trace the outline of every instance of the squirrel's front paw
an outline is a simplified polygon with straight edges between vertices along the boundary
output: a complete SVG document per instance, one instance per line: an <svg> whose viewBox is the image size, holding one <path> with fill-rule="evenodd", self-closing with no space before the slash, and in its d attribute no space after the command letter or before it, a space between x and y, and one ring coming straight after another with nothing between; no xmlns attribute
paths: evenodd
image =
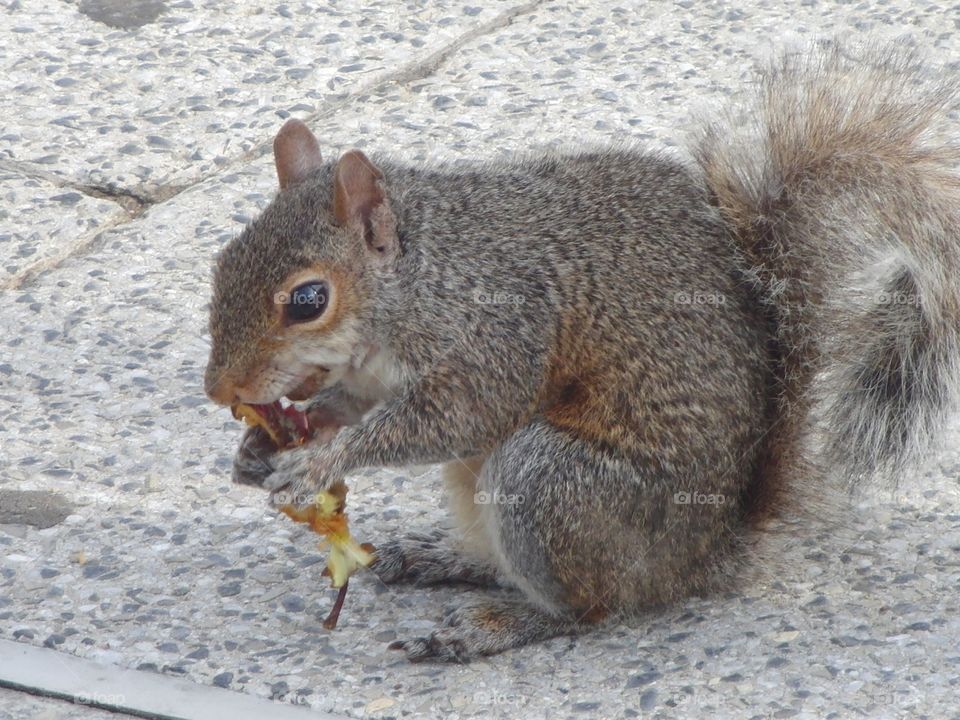
<svg viewBox="0 0 960 720"><path fill-rule="evenodd" d="M273 459L274 471L265 481L263 486L272 493L272 501L274 505L305 505L311 503L313 496L321 489L313 484L310 473L312 454L307 448L295 448L283 452Z"/></svg>
<svg viewBox="0 0 960 720"><path fill-rule="evenodd" d="M274 470L273 464L278 448L266 431L259 427L252 427L245 432L233 461L232 474L233 483L262 487L266 479Z"/></svg>
<svg viewBox="0 0 960 720"><path fill-rule="evenodd" d="M333 465L326 449L313 446L304 446L280 452L273 460L274 472L263 482L263 487L272 492L271 501L275 506L288 505L303 507L313 503L317 493L328 488L342 478L342 473L338 474L333 473Z"/></svg>

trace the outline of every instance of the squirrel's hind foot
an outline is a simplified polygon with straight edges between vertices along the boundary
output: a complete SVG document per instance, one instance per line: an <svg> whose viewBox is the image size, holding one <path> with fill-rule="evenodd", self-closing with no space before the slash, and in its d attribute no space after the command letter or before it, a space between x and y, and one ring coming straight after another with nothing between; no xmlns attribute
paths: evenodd
<svg viewBox="0 0 960 720"><path fill-rule="evenodd" d="M411 662L437 661L463 663L482 656L492 655L531 643L562 635L574 634L583 630L585 626L575 619L553 616L526 602L513 600L485 600L461 605L447 614L439 627L428 636L390 643L388 649L404 651Z"/></svg>

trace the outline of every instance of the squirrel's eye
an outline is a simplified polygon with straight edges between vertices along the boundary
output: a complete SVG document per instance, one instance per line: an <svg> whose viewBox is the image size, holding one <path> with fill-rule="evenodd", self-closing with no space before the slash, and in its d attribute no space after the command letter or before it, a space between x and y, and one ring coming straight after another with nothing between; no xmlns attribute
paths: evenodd
<svg viewBox="0 0 960 720"><path fill-rule="evenodd" d="M322 282L313 281L295 287L290 294L284 310L287 320L291 322L303 322L315 319L324 313L328 299L327 285Z"/></svg>

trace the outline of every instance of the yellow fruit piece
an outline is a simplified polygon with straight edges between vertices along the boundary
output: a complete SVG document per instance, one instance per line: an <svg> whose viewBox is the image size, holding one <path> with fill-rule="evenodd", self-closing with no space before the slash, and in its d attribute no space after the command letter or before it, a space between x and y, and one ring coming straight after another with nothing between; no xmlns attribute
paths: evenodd
<svg viewBox="0 0 960 720"><path fill-rule="evenodd" d="M354 540L350 534L344 507L347 490L345 483L339 482L328 491L321 492L316 495L312 504L302 509L287 505L278 509L295 521L307 524L317 533L324 537L330 544L326 573L330 575L333 588L340 588L336 601L329 615L323 622L324 628L335 629L346 593L349 577L361 567L370 565L374 558L370 551L374 549L370 544L361 545ZM259 426L265 430L280 451L306 442L312 436L307 416L293 406L285 407L278 401L269 404L261 405L236 404L232 409L235 418L244 420L249 426Z"/></svg>
<svg viewBox="0 0 960 720"><path fill-rule="evenodd" d="M348 528L347 517L343 510L343 505L346 489L344 485L342 491L337 487L333 492L325 491L318 493L313 504L300 509L289 506L283 506L278 508L292 520L307 524L316 532L324 537L330 544L327 566L332 582L332 587L339 588L345 585L350 576L361 567L369 566L374 557L352 538Z"/></svg>
<svg viewBox="0 0 960 720"><path fill-rule="evenodd" d="M367 566L373 561L373 556L367 552L352 538L348 537L345 541L331 541L332 546L328 559L328 568L330 572L333 587L338 588L343 586L349 578L353 574L361 567Z"/></svg>
<svg viewBox="0 0 960 720"><path fill-rule="evenodd" d="M243 420L248 426L253 427L259 426L266 431L273 442L278 447L282 445L281 440L276 431L264 417L253 408L246 404L239 404L231 407L235 418Z"/></svg>

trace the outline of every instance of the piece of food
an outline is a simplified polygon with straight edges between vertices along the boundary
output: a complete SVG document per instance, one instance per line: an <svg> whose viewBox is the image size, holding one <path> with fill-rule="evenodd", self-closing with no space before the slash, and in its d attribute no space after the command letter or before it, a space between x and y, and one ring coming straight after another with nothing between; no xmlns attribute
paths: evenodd
<svg viewBox="0 0 960 720"><path fill-rule="evenodd" d="M344 510L347 488L345 483L340 482L327 491L323 491L317 494L312 504L302 508L289 505L282 506L278 509L294 521L305 523L329 542L330 548L325 575L330 575L333 588L339 588L339 593L330 614L323 624L325 628L331 629L335 627L346 593L349 577L361 567L369 565L373 561L372 546L358 543L350 535L347 518ZM277 401L269 404L255 405L240 404L232 407L234 417L242 419L249 425L263 427L280 450L303 444L312 435L306 414L291 406L285 407Z"/></svg>
<svg viewBox="0 0 960 720"><path fill-rule="evenodd" d="M339 483L330 490L318 493L313 503L305 508L296 508L292 506L284 506L279 509L294 521L306 523L316 532L325 537L330 544L326 572L331 578L332 586L341 590L329 616L324 622L324 627L331 629L335 627L347 588L349 577L361 567L369 565L373 561L372 546L366 544L362 545L356 542L349 533L346 515L343 511L347 489L345 483Z"/></svg>
<svg viewBox="0 0 960 720"><path fill-rule="evenodd" d="M231 409L235 418L244 420L249 426L260 426L268 433L278 448L283 449L304 443L311 435L307 415L292 405L284 407L279 400L268 404L242 404L234 405Z"/></svg>

